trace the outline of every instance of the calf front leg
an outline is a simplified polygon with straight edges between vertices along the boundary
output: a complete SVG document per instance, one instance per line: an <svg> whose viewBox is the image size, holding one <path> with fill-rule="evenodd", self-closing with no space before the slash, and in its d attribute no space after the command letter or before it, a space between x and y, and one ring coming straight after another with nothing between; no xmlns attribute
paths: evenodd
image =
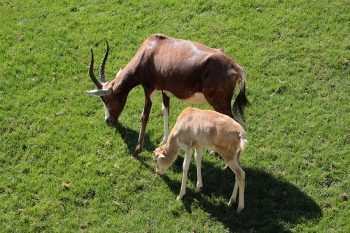
<svg viewBox="0 0 350 233"><path fill-rule="evenodd" d="M185 157L183 163L183 174L181 188L180 192L177 198L177 200L181 200L184 195L185 195L186 191L186 187L188 176L188 172L190 164L191 156L191 148L187 147L185 150Z"/></svg>
<svg viewBox="0 0 350 233"><path fill-rule="evenodd" d="M162 109L164 124L164 135L161 143L160 144L160 145L165 144L168 138L169 134L169 113L170 97L165 94L163 90L162 92Z"/></svg>
<svg viewBox="0 0 350 233"><path fill-rule="evenodd" d="M138 141L134 152L134 156L138 156L138 154L142 151L144 142L144 137L146 126L148 121L149 115L152 105L151 96L150 98L151 93L150 91L146 91L145 89L145 103L143 111L141 118L141 128L139 134Z"/></svg>
<svg viewBox="0 0 350 233"><path fill-rule="evenodd" d="M199 192L203 186L202 179L201 169L201 165L202 157L201 152L199 147L196 147L195 150L195 156L194 154L196 164L197 172L197 178L196 191Z"/></svg>

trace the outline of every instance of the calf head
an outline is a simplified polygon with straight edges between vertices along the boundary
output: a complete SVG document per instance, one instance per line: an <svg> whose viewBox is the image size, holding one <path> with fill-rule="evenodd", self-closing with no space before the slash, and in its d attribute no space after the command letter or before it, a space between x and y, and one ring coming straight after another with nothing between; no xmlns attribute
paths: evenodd
<svg viewBox="0 0 350 233"><path fill-rule="evenodd" d="M154 150L153 155L153 161L155 162L156 166L156 174L161 175L165 173L170 166L171 164L171 162L167 161L165 153L165 145L162 145Z"/></svg>
<svg viewBox="0 0 350 233"><path fill-rule="evenodd" d="M112 125L116 125L118 122L118 118L125 104L126 99L124 96L120 96L116 93L113 92L113 87L114 81L106 81L105 76L105 64L108 57L109 50L109 46L106 40L107 48L105 54L100 66L99 72L99 76L100 80L97 80L94 74L93 67L94 69L94 56L92 48L91 51L91 60L89 72L90 77L93 82L98 88L94 90L86 91L86 93L100 97L103 102L105 114L105 120L107 124ZM123 70L119 70L117 77L121 72Z"/></svg>

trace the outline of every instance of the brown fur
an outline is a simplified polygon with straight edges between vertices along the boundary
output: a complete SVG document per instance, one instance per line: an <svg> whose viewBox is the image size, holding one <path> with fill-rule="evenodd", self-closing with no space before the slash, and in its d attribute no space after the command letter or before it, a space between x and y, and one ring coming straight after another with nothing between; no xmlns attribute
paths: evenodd
<svg viewBox="0 0 350 233"><path fill-rule="evenodd" d="M134 154L136 155L142 151L144 134L152 103L150 96L153 91L158 90L171 92L175 96L180 99L187 99L197 92L201 92L207 101L214 109L214 110L232 117L231 102L235 88L238 82L242 81L241 91L245 97L244 90L245 86L244 71L241 67L227 56L222 49L213 49L199 43L190 41L172 38L159 34L151 36L144 41L135 55L123 70L117 75L115 79L105 84L103 88L112 90L112 94L101 97L109 111L110 116L107 120L108 123L115 124L118 122L118 118L124 107L129 92L137 85L142 85L145 93L145 105L141 119L142 125L137 146Z"/></svg>

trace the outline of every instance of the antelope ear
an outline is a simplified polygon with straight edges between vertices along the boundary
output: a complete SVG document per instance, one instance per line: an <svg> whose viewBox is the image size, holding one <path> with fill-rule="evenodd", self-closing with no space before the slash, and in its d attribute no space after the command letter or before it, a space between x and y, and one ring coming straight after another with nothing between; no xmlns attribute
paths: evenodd
<svg viewBox="0 0 350 233"><path fill-rule="evenodd" d="M109 95L113 92L112 91L111 89L104 90L106 89L99 89L95 90L90 90L85 92L88 94L98 96L104 96Z"/></svg>

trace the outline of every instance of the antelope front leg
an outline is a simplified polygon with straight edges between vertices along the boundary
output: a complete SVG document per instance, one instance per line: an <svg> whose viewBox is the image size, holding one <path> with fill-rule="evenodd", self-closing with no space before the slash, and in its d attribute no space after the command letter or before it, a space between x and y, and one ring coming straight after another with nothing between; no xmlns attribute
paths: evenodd
<svg viewBox="0 0 350 233"><path fill-rule="evenodd" d="M183 174L181 188L180 192L177 198L177 200L181 200L184 195L185 195L186 191L186 185L188 177L188 172L190 164L191 156L191 150L190 148L186 148L185 152L185 156L183 164Z"/></svg>
<svg viewBox="0 0 350 233"><path fill-rule="evenodd" d="M152 105L150 94L147 94L149 93L145 91L145 104L141 118L141 128L139 134L138 141L134 152L134 156L138 156L138 154L142 151L144 142L144 137L146 126L148 121L149 115Z"/></svg>
<svg viewBox="0 0 350 233"><path fill-rule="evenodd" d="M199 147L196 147L195 152L195 156L194 154L196 164L197 172L197 178L196 191L199 192L203 186L202 180L201 169L201 165L202 157L201 152Z"/></svg>

